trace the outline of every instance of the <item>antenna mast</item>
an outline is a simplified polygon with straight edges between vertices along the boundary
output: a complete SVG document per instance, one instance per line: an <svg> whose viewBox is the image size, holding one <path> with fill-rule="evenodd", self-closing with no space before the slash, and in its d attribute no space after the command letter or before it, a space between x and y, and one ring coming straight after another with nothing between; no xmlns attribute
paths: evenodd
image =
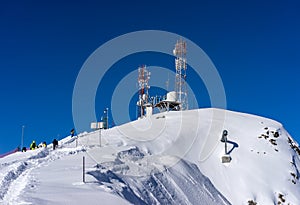
<svg viewBox="0 0 300 205"><path fill-rule="evenodd" d="M139 99L137 103L138 109L138 118L141 118L146 115L146 107L148 103L149 98L148 100L149 95L148 91L150 87L149 85L150 73L147 69L145 65L138 67L138 72L139 74L138 78L139 92Z"/></svg>
<svg viewBox="0 0 300 205"><path fill-rule="evenodd" d="M175 81L175 85L176 99L180 104L180 110L188 110L188 101L187 94L186 75L187 64L186 61L186 42L184 41L180 38L177 42L173 51L174 56L176 57L175 62L176 74Z"/></svg>

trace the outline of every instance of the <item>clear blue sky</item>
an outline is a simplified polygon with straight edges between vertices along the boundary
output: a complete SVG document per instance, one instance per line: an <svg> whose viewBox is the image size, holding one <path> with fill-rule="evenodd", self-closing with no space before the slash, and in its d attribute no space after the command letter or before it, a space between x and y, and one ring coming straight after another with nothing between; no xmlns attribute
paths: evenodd
<svg viewBox="0 0 300 205"><path fill-rule="evenodd" d="M129 32L148 29L161 30L177 33L188 38L197 44L209 55L222 77L226 92L228 109L260 115L280 121L294 138L300 141L300 97L299 93L300 83L299 79L300 57L300 1L156 1L83 1L21 1L5 1L0 3L0 66L1 70L0 81L1 96L0 105L1 114L0 119L0 154L20 146L21 128L25 124L25 144L28 146L32 140L50 142L55 138L61 138L67 135L73 126L72 111L72 94L75 81L81 67L90 54L101 45L110 39ZM101 100L96 97L97 109L100 114L104 107L109 107L109 99ZM126 63L120 67L131 67L131 71L141 64L130 64ZM202 107L209 107L208 99L203 99ZM119 78L125 74L116 70L115 75ZM148 56L143 56L146 65ZM112 96L108 88L107 96Z"/></svg>

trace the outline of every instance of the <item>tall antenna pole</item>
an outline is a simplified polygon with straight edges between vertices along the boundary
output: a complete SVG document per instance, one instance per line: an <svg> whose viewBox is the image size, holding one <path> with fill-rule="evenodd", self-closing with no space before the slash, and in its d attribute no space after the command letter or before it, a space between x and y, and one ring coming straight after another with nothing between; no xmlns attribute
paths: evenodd
<svg viewBox="0 0 300 205"><path fill-rule="evenodd" d="M168 80L166 82L166 87L168 93L169 90L169 72L168 75Z"/></svg>
<svg viewBox="0 0 300 205"><path fill-rule="evenodd" d="M139 99L137 103L137 105L139 109L138 113L138 117L142 117L146 115L145 109L146 107L144 106L148 103L148 99L149 95L148 91L150 87L149 85L150 73L147 69L145 65L138 67L138 71L139 75L138 77L139 93Z"/></svg>
<svg viewBox="0 0 300 205"><path fill-rule="evenodd" d="M23 124L22 128L22 132L21 141L21 145L20 149L22 150L24 145L24 130L25 126Z"/></svg>
<svg viewBox="0 0 300 205"><path fill-rule="evenodd" d="M180 38L177 42L173 51L174 56L176 57L175 60L176 75L175 79L175 83L176 99L180 104L180 110L187 110L188 108L187 88L186 81L186 71L187 67L186 56L186 42L184 41Z"/></svg>

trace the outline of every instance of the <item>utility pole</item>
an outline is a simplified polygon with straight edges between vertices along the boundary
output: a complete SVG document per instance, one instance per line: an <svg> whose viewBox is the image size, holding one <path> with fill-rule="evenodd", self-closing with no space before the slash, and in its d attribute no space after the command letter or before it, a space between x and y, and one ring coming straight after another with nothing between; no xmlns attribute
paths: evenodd
<svg viewBox="0 0 300 205"><path fill-rule="evenodd" d="M24 130L25 126L23 124L22 128L22 132L21 141L21 145L20 149L22 150L24 145Z"/></svg>

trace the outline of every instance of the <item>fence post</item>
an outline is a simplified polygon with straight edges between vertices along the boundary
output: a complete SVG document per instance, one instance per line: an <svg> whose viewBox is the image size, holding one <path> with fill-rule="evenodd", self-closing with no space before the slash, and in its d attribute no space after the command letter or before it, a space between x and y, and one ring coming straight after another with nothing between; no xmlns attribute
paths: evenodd
<svg viewBox="0 0 300 205"><path fill-rule="evenodd" d="M85 156L83 156L83 183L85 183Z"/></svg>

